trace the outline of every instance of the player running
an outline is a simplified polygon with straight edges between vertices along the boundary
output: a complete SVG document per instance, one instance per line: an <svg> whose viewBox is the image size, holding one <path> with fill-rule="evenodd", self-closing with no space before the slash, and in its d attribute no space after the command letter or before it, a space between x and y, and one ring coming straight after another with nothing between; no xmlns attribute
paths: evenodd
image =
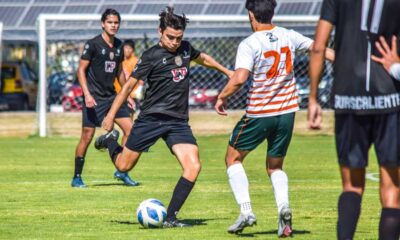
<svg viewBox="0 0 400 240"><path fill-rule="evenodd" d="M240 43L237 51L235 73L219 95L215 107L218 114L227 115L224 109L228 97L234 94L244 84L251 74L252 78L251 86L248 93L246 113L235 127L230 138L225 160L229 182L237 203L240 208L240 214L235 223L228 228L228 233L241 233L245 227L256 224L256 217L252 210L249 192L249 183L242 163L249 152L253 150L266 139L268 143L266 162L267 172L271 180L278 209L278 237L291 237L292 229L292 212L289 204L288 187L288 177L282 169L283 163L292 135L295 113L299 108L293 65L296 51L309 50L313 44L312 40L294 31L276 26L271 22L276 4L276 0L247 0L246 4L252 29L254 33ZM326 56L329 60L333 60L334 54L332 50L328 50Z"/></svg>
<svg viewBox="0 0 400 240"><path fill-rule="evenodd" d="M161 137L166 143L179 162L184 171L175 188L167 210L167 216L163 226L167 228L174 227L184 227L189 226L178 220L176 216L192 190L201 168L197 143L188 124L188 103L190 62L193 61L207 67L213 68L227 75L234 73L222 66L211 57L197 50L187 41L182 40L187 22L185 15L180 16L173 13L173 8L167 7L160 15L160 23L159 28L160 42L144 52L129 80L118 95L103 122L103 128L111 132L96 139L99 148L108 148L110 156L117 169L123 172L131 170L136 164L142 153L147 151ZM140 113L134 124L124 149L117 142L116 132L113 128L113 121L119 108L132 90L138 80L143 80L147 86Z"/></svg>
<svg viewBox="0 0 400 240"><path fill-rule="evenodd" d="M86 42L81 58L78 69L78 79L83 91L84 97L84 102L82 110L82 128L80 140L76 148L75 157L75 170L71 185L73 187L83 188L87 187L84 183L81 177L82 172L88 147L95 133L96 127L100 127L100 124L109 109L116 95L113 83L117 75L122 86L125 82L125 76L122 70L121 63L123 59L122 42L116 37L121 21L120 15L115 9L106 9L101 18L102 34ZM122 140L122 145L126 140L127 136L131 129L132 123L128 107L125 103L118 111L114 122L123 130L124 136ZM138 183L132 180L127 173L116 171L114 174L115 178L123 181L125 185L132 186L138 185Z"/></svg>

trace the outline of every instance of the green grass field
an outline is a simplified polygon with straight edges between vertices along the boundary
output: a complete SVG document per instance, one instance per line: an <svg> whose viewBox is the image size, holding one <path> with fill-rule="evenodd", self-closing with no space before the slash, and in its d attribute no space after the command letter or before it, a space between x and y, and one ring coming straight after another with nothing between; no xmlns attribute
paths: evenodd
<svg viewBox="0 0 400 240"><path fill-rule="evenodd" d="M277 211L270 182L265 172L265 149L262 145L246 159L245 166L249 179L253 209L258 219L258 225L247 229L239 236L227 234L226 229L237 217L239 212L228 184L224 162L224 157L228 136L198 136L203 169L192 193L179 214L180 218L196 225L192 228L178 229L156 229L150 230L141 228L136 219L136 208L141 201L148 198L156 198L168 204L173 189L181 173L179 165L161 140L148 153L144 154L131 175L142 184L137 187L126 187L115 181L112 177L114 170L106 152L97 152L91 147L88 153L83 176L89 189L76 189L69 187L73 171L74 148L78 138L56 138L40 139L35 137L26 139L0 139L0 239L191 239L276 239L277 221ZM335 239L336 211L337 200L341 187L334 149L334 138L330 136L294 136L284 167L289 177L290 198L294 216L294 239ZM355 239L377 239L377 232L380 210L377 181L367 180L367 187L363 201L363 208ZM375 157L371 155L369 172L377 173Z"/></svg>

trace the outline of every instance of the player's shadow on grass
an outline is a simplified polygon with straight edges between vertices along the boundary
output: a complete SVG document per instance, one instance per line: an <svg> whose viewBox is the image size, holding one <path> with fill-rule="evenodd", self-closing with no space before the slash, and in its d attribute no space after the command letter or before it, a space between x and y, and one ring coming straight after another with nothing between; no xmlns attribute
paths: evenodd
<svg viewBox="0 0 400 240"><path fill-rule="evenodd" d="M138 222L126 221L112 220L109 222L114 223L120 224L131 225L135 225L139 224Z"/></svg>
<svg viewBox="0 0 400 240"><path fill-rule="evenodd" d="M181 219L181 222L194 226L196 226L207 225L206 221L221 220L219 219Z"/></svg>
<svg viewBox="0 0 400 240"><path fill-rule="evenodd" d="M273 230L269 231L264 231L260 232L246 233L237 234L238 237L255 237L257 235L277 235L277 230ZM292 233L293 236L298 235L310 234L311 232L307 230L296 230L294 229Z"/></svg>
<svg viewBox="0 0 400 240"><path fill-rule="evenodd" d="M133 186L128 186L123 183L101 183L97 184L87 185L90 187L105 187L116 186L127 187L131 187ZM136 187L138 186L134 186L132 187ZM137 185L140 186L140 185L141 184Z"/></svg>

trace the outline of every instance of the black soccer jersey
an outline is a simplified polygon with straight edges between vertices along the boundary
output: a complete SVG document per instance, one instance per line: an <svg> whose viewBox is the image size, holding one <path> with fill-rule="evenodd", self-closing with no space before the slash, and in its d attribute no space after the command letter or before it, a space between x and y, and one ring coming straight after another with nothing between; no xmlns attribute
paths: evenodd
<svg viewBox="0 0 400 240"><path fill-rule="evenodd" d="M89 65L86 72L87 84L91 95L95 98L108 98L116 94L114 86L114 80L117 75L120 64L123 59L122 43L120 39L114 38L114 43L113 48L109 46L102 37L103 36L99 35L94 38L86 42L81 58L82 59L91 61Z"/></svg>
<svg viewBox="0 0 400 240"><path fill-rule="evenodd" d="M131 76L137 79L145 81L146 89L144 100L141 106L141 115L158 113L182 119L188 119L188 107L189 85L189 75L190 61L197 58L201 53L193 48L190 43L186 41L182 41L181 45L174 54L158 44L145 51L139 60L135 69Z"/></svg>
<svg viewBox="0 0 400 240"><path fill-rule="evenodd" d="M375 0L370 1L356 0L324 0L321 11L321 19L328 21L335 25L335 49L336 55L334 69L333 97L335 110L339 113L342 112L354 112L360 114L379 113L397 111L400 109L400 82L393 79L385 70L382 65L371 60L371 54L378 56L381 55L375 47L375 41L377 41L379 36L383 35L388 43L391 43L392 34L400 38L400 0Z"/></svg>

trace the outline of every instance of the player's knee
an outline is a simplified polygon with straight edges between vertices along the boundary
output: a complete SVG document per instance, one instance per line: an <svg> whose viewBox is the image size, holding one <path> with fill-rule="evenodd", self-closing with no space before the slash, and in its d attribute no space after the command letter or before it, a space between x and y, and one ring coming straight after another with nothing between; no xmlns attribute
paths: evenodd
<svg viewBox="0 0 400 240"><path fill-rule="evenodd" d="M199 163L195 163L190 165L191 166L187 166L184 170L185 173L186 171L186 174L191 176L193 177L197 177L199 174L201 170L201 166L200 161Z"/></svg>
<svg viewBox="0 0 400 240"><path fill-rule="evenodd" d="M83 129L81 137L81 141L88 144L90 143L94 135L94 131L86 129Z"/></svg>

